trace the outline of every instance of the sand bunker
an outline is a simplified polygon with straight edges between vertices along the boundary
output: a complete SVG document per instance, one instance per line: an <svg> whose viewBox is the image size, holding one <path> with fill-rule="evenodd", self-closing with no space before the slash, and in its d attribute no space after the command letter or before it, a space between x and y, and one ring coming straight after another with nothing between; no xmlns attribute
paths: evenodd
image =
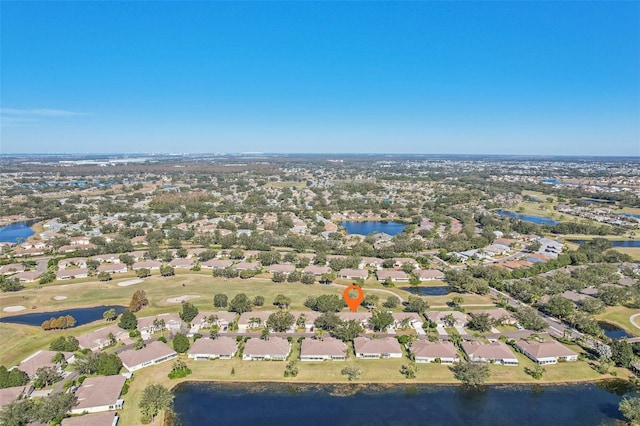
<svg viewBox="0 0 640 426"><path fill-rule="evenodd" d="M189 300L200 298L200 295L185 295L181 296L167 299L168 304L169 303L182 303Z"/></svg>
<svg viewBox="0 0 640 426"><path fill-rule="evenodd" d="M121 282L116 285L123 287L134 285L143 282L143 280L141 279L133 279L135 280L130 280Z"/></svg>
<svg viewBox="0 0 640 426"><path fill-rule="evenodd" d="M69 297L65 296L59 295L61 296L57 296L53 297L53 299L58 301L65 300Z"/></svg>
<svg viewBox="0 0 640 426"><path fill-rule="evenodd" d="M19 305L17 306L9 306L4 308L3 311L6 312L17 312L26 309L24 306Z"/></svg>

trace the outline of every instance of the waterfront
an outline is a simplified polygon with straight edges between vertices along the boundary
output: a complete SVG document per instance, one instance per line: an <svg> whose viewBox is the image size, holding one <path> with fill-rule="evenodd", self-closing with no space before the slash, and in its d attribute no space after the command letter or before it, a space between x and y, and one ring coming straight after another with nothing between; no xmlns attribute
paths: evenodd
<svg viewBox="0 0 640 426"><path fill-rule="evenodd" d="M115 309L117 315L120 315L125 310L125 306L113 305L111 306L100 306L85 308L68 309L66 310L24 314L5 317L0 319L0 323L8 323L21 324L35 326L39 326L45 321L53 317L57 318L61 316L72 315L76 321L75 326L79 326L103 319L103 313L110 309Z"/></svg>
<svg viewBox="0 0 640 426"><path fill-rule="evenodd" d="M25 240L31 236L35 234L35 233L31 227L37 221L25 221L21 222L17 222L9 224L5 226L0 227L0 242L16 243L20 240Z"/></svg>
<svg viewBox="0 0 640 426"><path fill-rule="evenodd" d="M353 221L346 221L341 223L342 226L346 228L347 234L368 235L372 233L385 233L392 236L396 235L402 232L407 225L408 224L391 221L387 222L383 221L365 221L361 222Z"/></svg>
<svg viewBox="0 0 640 426"><path fill-rule="evenodd" d="M626 248L633 247L640 247L640 240L609 240L611 247L628 247ZM575 244L582 245L589 240L574 239L570 239L566 241L568 241Z"/></svg>
<svg viewBox="0 0 640 426"><path fill-rule="evenodd" d="M540 216L522 214L504 210L496 210L496 213L503 216L509 216L507 217L517 218L523 221L533 223L539 225L543 225L555 226L560 222Z"/></svg>
<svg viewBox="0 0 640 426"><path fill-rule="evenodd" d="M540 386L492 386L477 390L467 390L461 386L348 384L340 385L308 385L277 383L230 384L185 382L175 388L175 411L181 426L210 424L214 412L216 425L287 425L294 424L317 425L468 425L575 425L612 425L622 418L617 407L622 397L621 392L616 393L606 385L591 384Z"/></svg>

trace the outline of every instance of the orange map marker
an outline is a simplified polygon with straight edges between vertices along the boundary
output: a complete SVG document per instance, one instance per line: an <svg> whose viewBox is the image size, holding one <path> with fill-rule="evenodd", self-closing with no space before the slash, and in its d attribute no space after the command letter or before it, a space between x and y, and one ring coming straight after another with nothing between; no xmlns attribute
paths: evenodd
<svg viewBox="0 0 640 426"><path fill-rule="evenodd" d="M364 298L364 294L362 289L358 286L354 284L346 288L343 293L343 297L348 306L352 312L356 312L358 307ZM356 298L350 298L348 293L352 290L359 292Z"/></svg>

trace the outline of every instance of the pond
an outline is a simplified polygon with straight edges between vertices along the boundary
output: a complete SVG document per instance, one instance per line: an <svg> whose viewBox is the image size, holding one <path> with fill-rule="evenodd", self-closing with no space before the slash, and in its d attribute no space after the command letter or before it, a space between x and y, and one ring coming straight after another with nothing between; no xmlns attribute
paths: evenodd
<svg viewBox="0 0 640 426"><path fill-rule="evenodd" d="M37 221L25 221L23 222L18 222L14 223L4 226L0 227L0 242L18 243L18 239L25 240L36 233L31 228Z"/></svg>
<svg viewBox="0 0 640 426"><path fill-rule="evenodd" d="M407 225L406 223L395 222L393 221L388 222L384 221L366 221L362 222L346 221L341 223L342 226L346 228L347 234L368 235L372 233L385 233L389 235L394 236L402 232Z"/></svg>
<svg viewBox="0 0 640 426"><path fill-rule="evenodd" d="M633 337L628 334L625 330L620 328L614 324L605 321L601 321L597 323L603 330L606 336L612 339L621 339L627 337Z"/></svg>
<svg viewBox="0 0 640 426"><path fill-rule="evenodd" d="M480 426L517 425L521 426L556 425L613 425L623 418L617 407L622 397L606 387L589 384L558 386L492 386L477 390L467 390L461 386L348 384L340 385L315 385L276 383L207 383L185 382L175 388L174 408L179 425L210 425L214 412L216 425L276 426L301 424L309 426L369 425L373 426L400 425L473 425Z"/></svg>
<svg viewBox="0 0 640 426"><path fill-rule="evenodd" d="M640 240L610 240L611 246L612 247L640 247ZM585 243L590 240L578 240L570 239L567 241L581 245Z"/></svg>
<svg viewBox="0 0 640 426"><path fill-rule="evenodd" d="M23 314L1 318L0 322L39 326L46 320L55 317L70 315L76 319L76 326L79 326L103 319L103 313L110 309L115 309L117 316L126 310L124 306L114 305L110 306L99 306L87 308L78 308L59 311L55 311L40 313Z"/></svg>
<svg viewBox="0 0 640 426"><path fill-rule="evenodd" d="M559 222L545 217L532 215L528 215L502 210L496 210L497 214L510 217L517 218L521 220L539 225L543 225L556 226Z"/></svg>
<svg viewBox="0 0 640 426"><path fill-rule="evenodd" d="M423 287L417 286L415 287L405 287L401 288L401 289L413 294L421 296L439 296L446 295L450 293L450 286L439 286Z"/></svg>

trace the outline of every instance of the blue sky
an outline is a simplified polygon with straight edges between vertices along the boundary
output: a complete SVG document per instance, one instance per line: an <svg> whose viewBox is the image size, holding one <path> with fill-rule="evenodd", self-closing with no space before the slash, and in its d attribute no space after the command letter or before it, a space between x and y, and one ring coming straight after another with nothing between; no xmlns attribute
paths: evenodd
<svg viewBox="0 0 640 426"><path fill-rule="evenodd" d="M1 116L0 153L33 152L292 152L640 155L640 2L501 2L217 2L211 1L189 2L33 2L1 1Z"/></svg>

